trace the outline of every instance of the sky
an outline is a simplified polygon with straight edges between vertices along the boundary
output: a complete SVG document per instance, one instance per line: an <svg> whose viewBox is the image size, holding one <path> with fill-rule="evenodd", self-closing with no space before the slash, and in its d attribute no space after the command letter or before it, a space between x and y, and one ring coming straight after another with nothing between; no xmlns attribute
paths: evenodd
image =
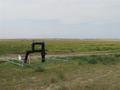
<svg viewBox="0 0 120 90"><path fill-rule="evenodd" d="M98 39L96 38L105 39L103 38L112 39L120 39L120 0L0 0L0 39L13 38L62 38L91 39Z"/></svg>

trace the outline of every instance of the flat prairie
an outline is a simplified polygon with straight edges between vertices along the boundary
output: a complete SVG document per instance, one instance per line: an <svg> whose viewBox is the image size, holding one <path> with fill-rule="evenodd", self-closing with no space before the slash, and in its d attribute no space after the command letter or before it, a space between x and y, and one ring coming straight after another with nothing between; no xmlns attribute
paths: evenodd
<svg viewBox="0 0 120 90"><path fill-rule="evenodd" d="M33 54L29 57L30 61L30 63L26 64L23 65L25 66L21 66L11 63L11 59L16 59L14 62L19 63L17 59L18 54L24 56L25 52L31 48L32 39L27 40L27 39L23 40L23 39L20 40L16 39L8 40L4 39L6 40L0 40L0 90L120 90L120 40L85 40L63 39L37 39L34 41L44 41L46 45L47 55L45 64L40 62L41 58L39 58L39 54ZM38 48L40 47L35 47Z"/></svg>

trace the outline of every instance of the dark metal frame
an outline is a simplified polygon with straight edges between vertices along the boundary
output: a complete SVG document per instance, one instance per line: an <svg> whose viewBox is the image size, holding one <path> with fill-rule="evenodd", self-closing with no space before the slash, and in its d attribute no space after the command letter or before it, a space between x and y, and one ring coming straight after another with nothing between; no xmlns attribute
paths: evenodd
<svg viewBox="0 0 120 90"><path fill-rule="evenodd" d="M45 43L43 42L34 42L33 40L32 47L31 46L32 50L26 51L25 60L24 58L24 63L27 63L27 61L29 54L37 52L40 52L41 54L42 62L45 62L45 54L46 56L45 47ZM35 46L37 46L37 45L41 46L41 49L37 50L36 51Z"/></svg>

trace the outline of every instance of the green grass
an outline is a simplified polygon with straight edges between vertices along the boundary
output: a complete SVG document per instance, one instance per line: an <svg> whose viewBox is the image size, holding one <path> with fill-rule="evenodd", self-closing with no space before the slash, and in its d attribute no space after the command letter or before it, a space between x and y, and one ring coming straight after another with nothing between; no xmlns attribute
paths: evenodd
<svg viewBox="0 0 120 90"><path fill-rule="evenodd" d="M119 90L120 88L119 84L120 70L119 72L120 66L120 55L107 55L109 56L104 55L104 56L79 56L73 57L75 56L65 57L54 57L48 58L46 62L42 64L37 60L32 61L31 64L27 64L23 67L18 66L10 63L8 62L4 62L0 64L0 89L3 90L47 90L47 89L52 90Z"/></svg>
<svg viewBox="0 0 120 90"><path fill-rule="evenodd" d="M35 59L35 58L31 60L31 64L27 64L23 67L18 66L11 63L10 62L0 61L0 90L120 90L120 40L75 40L55 39L44 39L45 43L46 43L46 47L48 51L47 53L56 55L57 54L63 54L64 57L47 57L47 61L44 63L40 63L39 59ZM7 55L11 54L13 54L9 56L13 57L15 53L16 54L25 54L25 51L31 49L31 44L32 40L20 40L14 39L16 40L0 40L0 56L3 57L3 56L7 57ZM74 52L75 54L80 54L81 56L74 56ZM35 41L44 41L38 39ZM72 56L67 55L67 54L71 54L72 52ZM88 53L88 55L84 55L84 53ZM95 53L93 55L89 54L91 53Z"/></svg>
<svg viewBox="0 0 120 90"><path fill-rule="evenodd" d="M46 43L46 49L48 50L48 54L58 54L73 53L89 52L113 52L111 53L115 52L119 52L120 50L120 40L73 40L57 39L44 39L45 43ZM0 40L0 53L1 55L8 54L24 54L26 50L32 49L31 48L31 46L32 40L20 40L14 39L16 40ZM39 39L35 40L38 41L44 41L40 39Z"/></svg>

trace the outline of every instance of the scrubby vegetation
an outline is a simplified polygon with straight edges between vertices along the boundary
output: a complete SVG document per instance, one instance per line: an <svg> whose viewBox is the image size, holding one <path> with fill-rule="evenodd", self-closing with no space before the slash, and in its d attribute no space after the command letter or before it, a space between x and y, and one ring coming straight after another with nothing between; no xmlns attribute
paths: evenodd
<svg viewBox="0 0 120 90"><path fill-rule="evenodd" d="M46 45L48 52L48 54L52 54L54 56L48 56L45 63L41 63L38 59L39 58L29 58L31 59L31 63L29 64L25 64L24 67L13 64L10 62L5 61L7 60L0 60L0 90L120 90L120 60L120 41L118 40L61 40L45 39ZM30 49L32 40L0 40L0 56L4 59L3 57L7 57L7 55L12 54L10 56L14 57L14 54L24 54L26 50ZM70 54L71 52L71 55L67 55ZM18 61L14 61L17 62L18 64ZM59 55L62 54L62 56Z"/></svg>
<svg viewBox="0 0 120 90"><path fill-rule="evenodd" d="M93 52L97 53L95 52L113 52L111 53L115 52L115 53L120 51L120 40L68 40L62 39L64 40L60 39L46 39L42 40L38 39L35 41L45 41L46 43L46 47L49 55L50 54L58 54L73 53ZM22 53L21 54L25 53L26 50L31 49L30 47L31 47L32 40L0 40L0 54L18 54Z"/></svg>
<svg viewBox="0 0 120 90"><path fill-rule="evenodd" d="M37 90L35 89L42 90L87 90L104 90L102 89L109 90L113 90L120 89L119 84L119 78L120 70L119 72L120 66L120 55L110 55L98 56L92 55L94 56L79 56L59 57L53 57L47 58L47 62L46 62L43 64L38 61L40 60L32 60L31 64L27 64L23 67L18 66L13 64L9 62L4 62L0 64L0 89L3 90Z"/></svg>

